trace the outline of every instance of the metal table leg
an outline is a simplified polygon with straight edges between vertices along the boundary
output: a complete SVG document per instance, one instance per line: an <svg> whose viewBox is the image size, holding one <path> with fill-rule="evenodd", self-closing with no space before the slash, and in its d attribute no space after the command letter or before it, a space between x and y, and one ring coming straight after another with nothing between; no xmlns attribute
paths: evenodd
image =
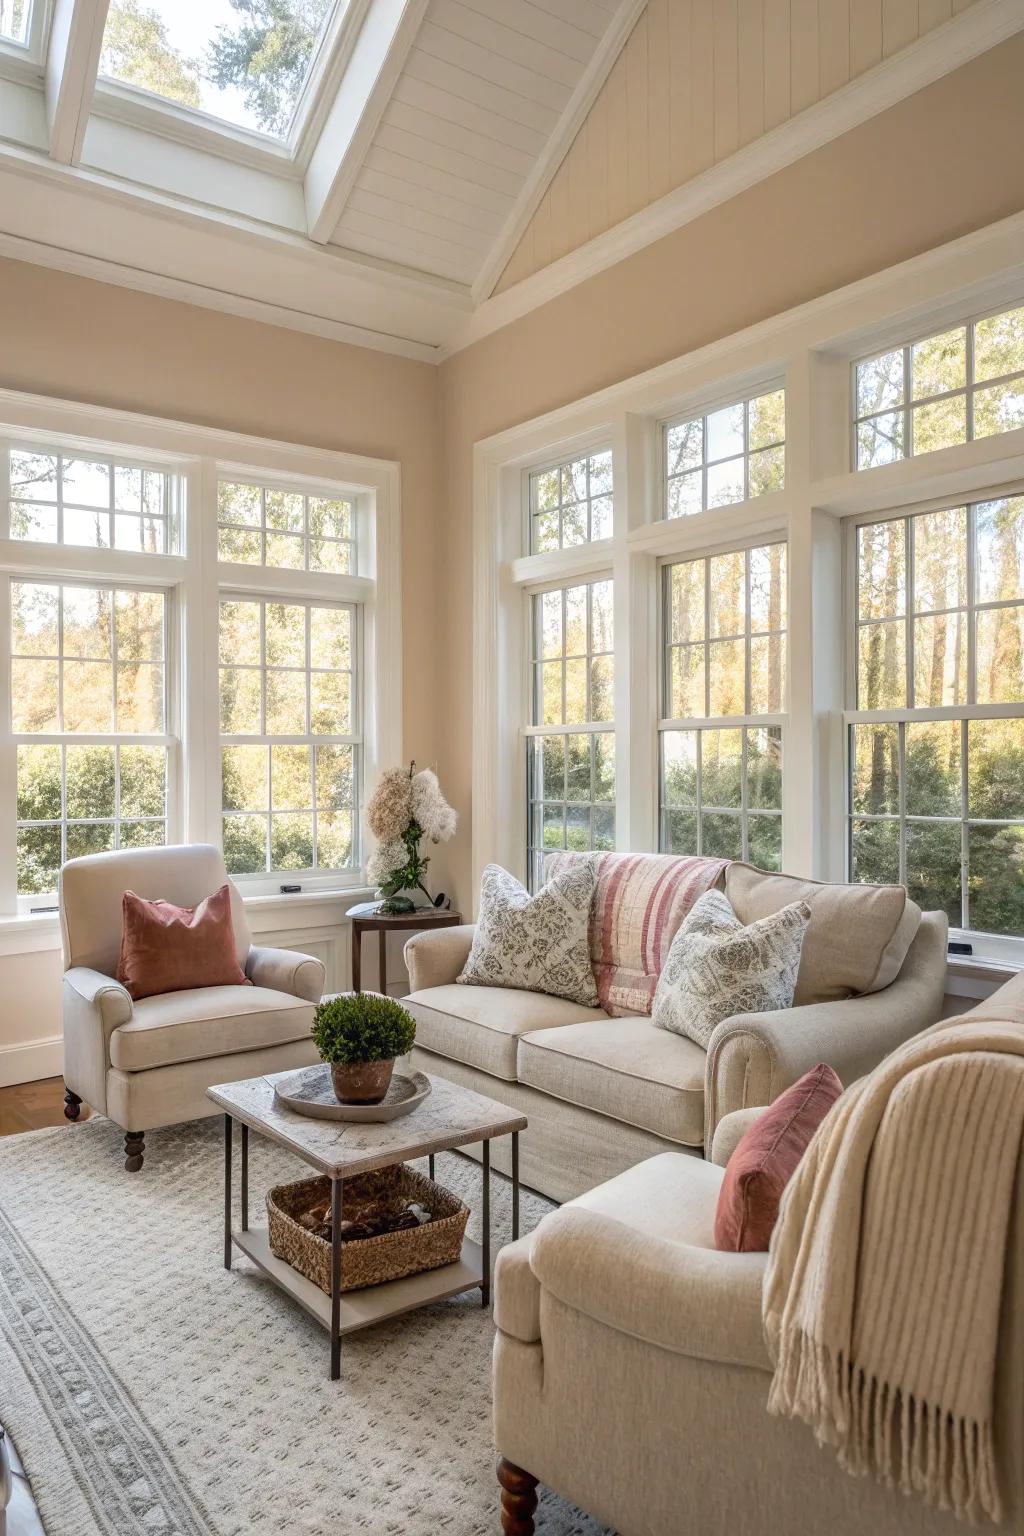
<svg viewBox="0 0 1024 1536"><path fill-rule="evenodd" d="M225 1193L224 1266L227 1270L231 1270L232 1248L231 1228L232 1214L232 1117L225 1113L224 1122L225 1169Z"/></svg>
<svg viewBox="0 0 1024 1536"><path fill-rule="evenodd" d="M519 1155L519 1132L512 1132L512 1240L514 1241L519 1238L520 1215Z"/></svg>
<svg viewBox="0 0 1024 1536"><path fill-rule="evenodd" d="M337 1381L340 1377L340 1351L341 1347L340 1328L341 1270L342 1179L336 1177L332 1180L331 1201L332 1235L331 1274L331 1355L330 1378Z"/></svg>
<svg viewBox="0 0 1024 1536"><path fill-rule="evenodd" d="M481 1286L482 1306L486 1308L490 1301L490 1142L485 1139L482 1144L483 1153L482 1160L483 1177L482 1198L482 1280Z"/></svg>
<svg viewBox="0 0 1024 1536"><path fill-rule="evenodd" d="M248 1186L249 1164L249 1127L243 1123L241 1127L241 1230L245 1232L249 1231L249 1190Z"/></svg>
<svg viewBox="0 0 1024 1536"><path fill-rule="evenodd" d="M428 1172L431 1180L435 1179L435 1154L432 1153L428 1155Z"/></svg>

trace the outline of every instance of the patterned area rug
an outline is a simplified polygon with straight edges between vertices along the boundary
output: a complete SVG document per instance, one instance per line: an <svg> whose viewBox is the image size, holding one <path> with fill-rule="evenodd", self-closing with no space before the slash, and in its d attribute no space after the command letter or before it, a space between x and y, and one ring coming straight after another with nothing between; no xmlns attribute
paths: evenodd
<svg viewBox="0 0 1024 1536"><path fill-rule="evenodd" d="M490 1427L490 1355L494 1326L473 1292L344 1339L341 1383L327 1380L327 1334L237 1254L230 1275L222 1265L223 1177L222 1121L201 1122L148 1135L145 1171L134 1177L123 1173L120 1130L100 1118L75 1126L0 1139L0 1412L26 1464L48 1536L423 1536L495 1536L500 1529ZM307 1171L281 1149L251 1136L251 1209L256 1220L264 1189ZM601 1536L601 1527L550 1494L544 1494L536 1527L543 1536ZM455 1153L438 1157L438 1178L478 1207L481 1170ZM492 1239L498 1247L509 1232L510 1185L494 1174ZM545 1201L523 1192L523 1228L528 1230L550 1208Z"/></svg>

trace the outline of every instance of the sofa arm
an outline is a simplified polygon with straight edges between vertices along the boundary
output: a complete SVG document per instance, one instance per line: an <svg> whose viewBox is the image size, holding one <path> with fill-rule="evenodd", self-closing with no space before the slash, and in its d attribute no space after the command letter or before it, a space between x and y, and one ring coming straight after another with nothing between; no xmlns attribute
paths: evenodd
<svg viewBox="0 0 1024 1536"><path fill-rule="evenodd" d="M534 1233L530 1264L541 1288L566 1306L624 1334L672 1352L703 1359L770 1370L761 1322L761 1291L768 1254L722 1252L677 1243L642 1233L604 1214L569 1205L545 1217Z"/></svg>
<svg viewBox="0 0 1024 1536"><path fill-rule="evenodd" d="M926 912L897 979L880 992L773 1012L735 1016L718 1024L709 1041L705 1083L705 1148L711 1147L719 1120L736 1109L768 1105L812 1067L823 1060L834 1068L845 1086L874 1068L890 1051L940 1018L945 983L948 925L945 914Z"/></svg>
<svg viewBox="0 0 1024 1536"><path fill-rule="evenodd" d="M321 1000L326 978L326 971L323 962L311 956L284 949L254 946L249 950L244 971L254 986L280 991L315 1004Z"/></svg>
<svg viewBox="0 0 1024 1536"><path fill-rule="evenodd" d="M102 1112L106 1110L106 1077L109 1066L109 1041L114 1029L130 1021L133 1015L133 1004L129 992L112 977L90 968L73 966L63 973L63 997L64 1076L67 1087L93 1108Z"/></svg>
<svg viewBox="0 0 1024 1536"><path fill-rule="evenodd" d="M503 1246L497 1256L494 1272L494 1324L500 1331L525 1343L534 1343L540 1340L540 1285L531 1267L535 1234L531 1233Z"/></svg>
<svg viewBox="0 0 1024 1536"><path fill-rule="evenodd" d="M409 977L410 993L454 983L466 964L472 944L476 925L468 924L444 929L425 930L410 937L404 948L403 954Z"/></svg>
<svg viewBox="0 0 1024 1536"><path fill-rule="evenodd" d="M729 1112L720 1119L714 1133L710 1159L717 1166L725 1167L742 1138L763 1112L763 1105Z"/></svg>

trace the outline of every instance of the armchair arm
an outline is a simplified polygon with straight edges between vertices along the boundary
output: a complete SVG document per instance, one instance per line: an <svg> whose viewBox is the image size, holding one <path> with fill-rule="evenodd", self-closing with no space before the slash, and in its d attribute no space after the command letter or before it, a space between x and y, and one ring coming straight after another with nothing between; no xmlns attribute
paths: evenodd
<svg viewBox="0 0 1024 1536"><path fill-rule="evenodd" d="M541 1287L565 1305L623 1333L672 1352L698 1358L770 1370L761 1321L761 1288L768 1255L724 1252L676 1243L639 1232L601 1213L569 1205L546 1217L534 1233L530 1264Z"/></svg>
<svg viewBox="0 0 1024 1536"><path fill-rule="evenodd" d="M128 991L112 977L86 967L72 967L64 972L63 986L64 1075L67 1086L93 1108L102 1111L106 1110L106 1076L109 1065L109 1040L114 1030L132 1019L133 1003Z"/></svg>
<svg viewBox="0 0 1024 1536"><path fill-rule="evenodd" d="M763 1105L734 1111L720 1118L714 1133L710 1160L718 1166L725 1167L740 1141L750 1127L757 1121L763 1110Z"/></svg>
<svg viewBox="0 0 1024 1536"><path fill-rule="evenodd" d="M245 966L245 973L255 986L280 991L315 1004L322 998L326 975L324 963L312 956L283 949L253 946L249 951Z"/></svg>
<svg viewBox="0 0 1024 1536"><path fill-rule="evenodd" d="M475 925L468 924L446 928L422 931L411 936L405 945L403 953L410 980L410 994L427 989L454 983L466 964L472 944Z"/></svg>
<svg viewBox="0 0 1024 1536"><path fill-rule="evenodd" d="M805 1072L822 1060L832 1066L846 1086L875 1067L891 1050L939 1019L945 983L948 923L943 913L926 912L897 979L880 992L773 1012L735 1016L718 1024L709 1041L705 1083L705 1148L711 1147L719 1120L734 1109L768 1105Z"/></svg>

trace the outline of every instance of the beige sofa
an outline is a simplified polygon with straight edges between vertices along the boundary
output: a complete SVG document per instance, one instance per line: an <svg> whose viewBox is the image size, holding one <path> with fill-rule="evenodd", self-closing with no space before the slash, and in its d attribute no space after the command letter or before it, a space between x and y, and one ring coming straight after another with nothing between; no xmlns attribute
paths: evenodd
<svg viewBox="0 0 1024 1536"><path fill-rule="evenodd" d="M646 1013L626 1018L533 992L458 984L474 934L471 925L411 937L404 951L412 985L406 1003L418 1022L413 1064L509 1104L529 1117L529 1128L521 1137L521 1176L526 1184L558 1200L570 1199L652 1155L669 1150L702 1154L724 1114L747 1106L768 1104L808 1068L825 1059L847 1083L871 1069L893 1047L939 1018L944 987L948 922L940 912L922 915L900 887L817 885L732 864L722 879L737 915L747 923L796 899L807 898L812 909L793 1009L734 1017L717 1026L708 1049L654 1026ZM616 963L616 940L625 949L626 922L594 924L590 951ZM674 863L670 856L648 855L659 877ZM614 860L636 856L600 855L605 880L615 873ZM495 1165L507 1172L504 1146L495 1145Z"/></svg>
<svg viewBox="0 0 1024 1536"><path fill-rule="evenodd" d="M205 1091L213 1084L309 1065L319 1059L310 1035L315 1004L322 995L326 970L319 959L292 951L253 947L241 897L231 885L232 916L238 960L250 984L188 989L134 1001L115 978L121 941L123 892L129 888L148 899L161 898L191 908L228 881L222 853L211 845L183 845L91 855L67 862L61 871L59 896L64 967L63 992L65 1115L75 1120L82 1101L113 1119L125 1132L126 1170L137 1173L143 1165L145 1131L219 1113Z"/></svg>
<svg viewBox="0 0 1024 1536"><path fill-rule="evenodd" d="M507 1530L530 1536L537 1479L626 1536L679 1536L683 1531L734 1536L865 1536L952 1536L966 1525L870 1480L847 1475L803 1423L767 1414L771 1367L762 1332L761 1291L768 1255L716 1251L712 1234L718 1193L729 1154L758 1111L741 1111L719 1122L710 1163L661 1154L547 1216L535 1232L501 1250L495 1273L494 1430L504 1494ZM996 1460L1006 1532L1024 1530L1024 1161L1021 1156L1007 1252L995 1393ZM1024 996L1023 975L982 1004L990 1018L998 997L1015 1006L1006 1016L1020 1019Z"/></svg>

